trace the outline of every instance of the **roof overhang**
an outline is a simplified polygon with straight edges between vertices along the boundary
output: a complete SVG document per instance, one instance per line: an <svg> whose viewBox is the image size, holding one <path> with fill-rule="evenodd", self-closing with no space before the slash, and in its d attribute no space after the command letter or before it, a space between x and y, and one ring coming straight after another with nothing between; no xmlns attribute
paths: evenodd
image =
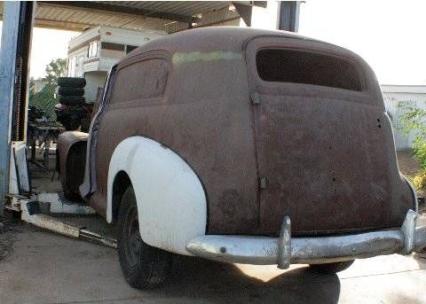
<svg viewBox="0 0 426 304"><path fill-rule="evenodd" d="M231 10L231 3L238 7L265 6L267 1L238 1L234 2L228 1L62 1L38 1L35 18L35 26L67 30L82 31L95 26L108 26L126 29L139 30L161 30L169 32L173 32L193 27L210 25L233 20L240 17L238 10ZM3 5L0 1L0 19L2 19Z"/></svg>

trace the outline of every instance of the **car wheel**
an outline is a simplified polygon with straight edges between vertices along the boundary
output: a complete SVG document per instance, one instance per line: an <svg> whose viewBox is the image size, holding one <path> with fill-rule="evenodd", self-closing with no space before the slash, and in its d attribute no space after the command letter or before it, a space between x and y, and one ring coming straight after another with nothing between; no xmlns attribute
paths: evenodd
<svg viewBox="0 0 426 304"><path fill-rule="evenodd" d="M143 241L140 234L136 200L134 193L133 188L129 187L122 197L120 204L118 224L118 251L120 264L126 281L134 288L143 289L152 288L157 286L164 282L170 270L171 264L171 254L165 251L150 246Z"/></svg>
<svg viewBox="0 0 426 304"><path fill-rule="evenodd" d="M310 270L314 272L326 274L333 274L347 269L348 268L353 264L354 260L349 261L339 262L334 263L320 264L311 264L310 266Z"/></svg>

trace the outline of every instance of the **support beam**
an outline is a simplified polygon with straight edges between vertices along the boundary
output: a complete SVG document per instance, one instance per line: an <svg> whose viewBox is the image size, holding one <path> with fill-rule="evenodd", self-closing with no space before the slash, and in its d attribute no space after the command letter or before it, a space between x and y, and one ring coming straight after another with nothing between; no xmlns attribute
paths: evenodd
<svg viewBox="0 0 426 304"><path fill-rule="evenodd" d="M5 196L8 192L9 178L10 149L11 145L11 128L12 112L14 97L16 62L16 54L17 50L20 15L21 8L24 2L13 2L5 1L4 6L2 36L0 54L0 131L0 215L3 215Z"/></svg>
<svg viewBox="0 0 426 304"><path fill-rule="evenodd" d="M279 8L278 29L283 30L295 32L299 31L298 30L299 16L300 1L281 1Z"/></svg>
<svg viewBox="0 0 426 304"><path fill-rule="evenodd" d="M233 2L234 7L235 5L236 10L243 20L248 27L252 26L251 25L252 13L252 6L244 5L238 2Z"/></svg>
<svg viewBox="0 0 426 304"><path fill-rule="evenodd" d="M123 5L115 4L110 4L107 2L76 1L75 1L44 1L40 4L55 5L65 7L79 8L85 10L89 9L94 10L102 11L111 13L112 12L124 13L128 14L141 16L155 18L165 19L169 20L182 22L187 23L191 22L195 22L199 19L191 16L189 16L171 13L154 11L146 9L137 8L131 7L127 7Z"/></svg>

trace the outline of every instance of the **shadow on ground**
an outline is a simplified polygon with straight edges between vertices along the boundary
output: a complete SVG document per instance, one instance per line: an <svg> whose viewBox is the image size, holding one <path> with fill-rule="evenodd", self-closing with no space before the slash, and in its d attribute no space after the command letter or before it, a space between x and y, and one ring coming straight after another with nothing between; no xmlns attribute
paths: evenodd
<svg viewBox="0 0 426 304"><path fill-rule="evenodd" d="M177 257L174 262L173 273L165 286L161 288L162 296L173 298L187 298L203 300L212 303L327 303L338 303L340 291L340 282L337 275L321 275L310 272L307 267L287 271L266 282L246 275L236 266L228 264L222 264L195 258ZM156 294L155 289L148 293Z"/></svg>

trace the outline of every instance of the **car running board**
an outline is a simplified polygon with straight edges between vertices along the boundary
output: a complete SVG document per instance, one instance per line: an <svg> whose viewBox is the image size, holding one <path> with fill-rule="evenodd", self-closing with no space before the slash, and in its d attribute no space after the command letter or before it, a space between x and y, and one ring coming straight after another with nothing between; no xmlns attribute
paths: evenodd
<svg viewBox="0 0 426 304"><path fill-rule="evenodd" d="M5 208L15 211L21 212L21 220L43 229L69 237L76 238L92 242L116 249L117 247L117 242L115 239L109 238L83 228L64 223L61 219L45 214L45 212L60 214L91 215L95 214L95 211L90 207L85 205L64 203L61 198L57 193L43 193L41 194L30 197L31 198L17 195L8 195L8 202Z"/></svg>

